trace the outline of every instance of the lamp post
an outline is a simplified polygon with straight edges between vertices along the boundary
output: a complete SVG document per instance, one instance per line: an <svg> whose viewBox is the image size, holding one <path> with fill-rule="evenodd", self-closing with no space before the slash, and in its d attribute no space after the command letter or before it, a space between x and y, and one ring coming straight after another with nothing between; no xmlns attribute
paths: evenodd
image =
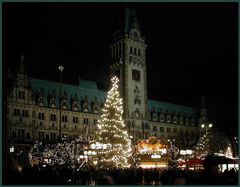
<svg viewBox="0 0 240 187"><path fill-rule="evenodd" d="M10 153L14 153L14 140L15 140L13 136L12 138L12 132L11 134L12 130L12 120L10 123L10 130L8 136L9 134L9 143L10 141L9 147L9 151Z"/></svg>
<svg viewBox="0 0 240 187"><path fill-rule="evenodd" d="M206 124L201 124L201 129L205 131L206 132L212 129L213 128L213 124L212 123L208 123Z"/></svg>
<svg viewBox="0 0 240 187"><path fill-rule="evenodd" d="M60 102L62 102L61 98L61 94L62 82L62 73L64 69L65 68L61 65L60 64L58 68L60 72L60 87L59 102L59 110L60 108L59 117L59 139L60 143L62 139L62 134L61 129L62 131L61 122L61 117L62 103Z"/></svg>

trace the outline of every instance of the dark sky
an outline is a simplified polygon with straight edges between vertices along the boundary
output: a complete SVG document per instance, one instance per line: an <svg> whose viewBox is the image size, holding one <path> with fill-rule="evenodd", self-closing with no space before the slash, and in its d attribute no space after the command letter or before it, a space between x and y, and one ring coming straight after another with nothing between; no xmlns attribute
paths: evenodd
<svg viewBox="0 0 240 187"><path fill-rule="evenodd" d="M237 89L237 68L237 45L238 37L237 26L238 3L201 3L136 3L135 5L142 31L146 38L147 48L147 70L148 98L196 107L200 106L200 99L202 95L206 95L206 102L208 109L208 117L214 124L229 133L237 133ZM119 4L95 3L91 4L75 3L40 4L34 3L3 3L3 74L5 78L8 66L15 68L21 54L25 54L25 61L31 76L56 81L60 80L57 68L59 64L65 65L63 81L77 84L79 75L83 79L96 81L101 89L107 90L109 86L108 51L107 47L111 39L116 13L119 8Z"/></svg>

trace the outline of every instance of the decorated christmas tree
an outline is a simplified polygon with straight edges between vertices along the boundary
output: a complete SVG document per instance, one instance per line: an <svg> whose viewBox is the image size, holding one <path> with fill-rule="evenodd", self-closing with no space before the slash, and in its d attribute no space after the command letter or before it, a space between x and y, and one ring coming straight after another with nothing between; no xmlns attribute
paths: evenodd
<svg viewBox="0 0 240 187"><path fill-rule="evenodd" d="M96 133L96 145L103 145L101 149L100 148L98 152L99 160L99 165L105 168L122 168L128 166L128 159L131 155L132 150L131 149L131 140L126 128L124 121L122 117L123 113L122 100L120 97L118 85L119 79L115 76L111 79L112 85L112 89L108 92L105 104L102 110L102 115L101 115L97 125L98 129Z"/></svg>
<svg viewBox="0 0 240 187"><path fill-rule="evenodd" d="M194 147L195 155L199 157L209 154L214 154L222 153L222 154L226 152L228 147L230 144L229 138L223 133L222 132L218 132L217 129L213 130L204 132L200 138L196 146Z"/></svg>
<svg viewBox="0 0 240 187"><path fill-rule="evenodd" d="M200 156L210 154L212 153L212 149L211 151L210 146L211 141L213 138L212 139L212 135L211 133L207 131L207 132L204 133L200 138L196 146L195 147L196 156Z"/></svg>

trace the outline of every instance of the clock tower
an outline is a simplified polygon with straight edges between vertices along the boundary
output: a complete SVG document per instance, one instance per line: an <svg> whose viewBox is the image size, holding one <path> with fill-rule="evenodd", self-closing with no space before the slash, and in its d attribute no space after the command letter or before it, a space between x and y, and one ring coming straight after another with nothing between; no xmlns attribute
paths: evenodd
<svg viewBox="0 0 240 187"><path fill-rule="evenodd" d="M111 72L116 75L120 77L120 85L121 95L123 99L124 109L124 116L125 120L131 123L136 123L135 126L142 126L142 122L146 120L147 112L147 91L146 68L146 47L145 40L141 32L140 28L136 14L136 10L126 6L122 6L119 13L113 34L113 39L110 45Z"/></svg>

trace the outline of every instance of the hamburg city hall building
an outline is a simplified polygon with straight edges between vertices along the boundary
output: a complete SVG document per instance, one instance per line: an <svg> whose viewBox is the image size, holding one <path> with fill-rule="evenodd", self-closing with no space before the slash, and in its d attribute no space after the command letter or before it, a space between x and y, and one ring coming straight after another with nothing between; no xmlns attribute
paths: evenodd
<svg viewBox="0 0 240 187"><path fill-rule="evenodd" d="M12 75L8 77L8 81L11 85L7 91L6 113L6 134L7 142L11 144L19 144L30 145L36 141L40 141L48 143L53 143L59 141L59 131L61 131L61 136L69 140L73 140L79 136L94 138L94 133L97 129L97 121L99 117L106 98L107 92L103 90L98 89L96 82L89 81L80 79L78 85L69 84L30 77L24 61L24 55L19 60L17 71ZM109 47L111 62L110 68L113 75L119 76L120 82L120 90L123 101L124 117L127 129L132 137L132 142L135 143L139 140L154 136L161 140L176 139L180 146L189 146L196 143L200 134L200 124L207 122L206 113L207 113L203 98L198 108L185 106L149 99L147 92L147 77L146 70L147 66L146 51L147 45L141 31L135 10L125 6L118 18Z"/></svg>

